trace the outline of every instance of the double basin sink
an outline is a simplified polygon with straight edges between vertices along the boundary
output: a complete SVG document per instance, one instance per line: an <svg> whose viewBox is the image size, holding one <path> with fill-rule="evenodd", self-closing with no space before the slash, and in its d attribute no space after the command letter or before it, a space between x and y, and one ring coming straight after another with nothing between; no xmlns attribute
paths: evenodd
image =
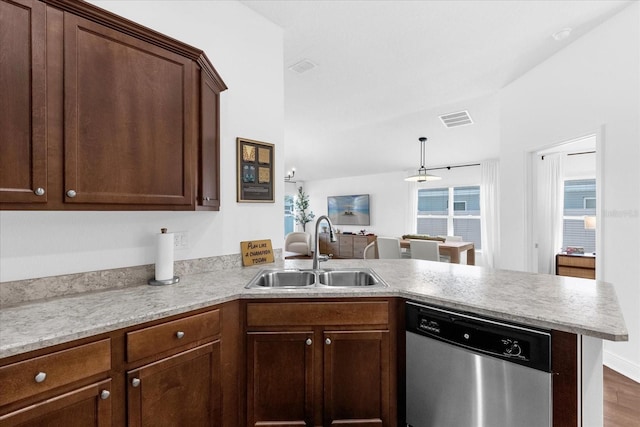
<svg viewBox="0 0 640 427"><path fill-rule="evenodd" d="M386 287L387 285L371 268L345 268L343 269L327 269L315 270L307 269L273 269L261 270L251 281L246 287L247 289L262 288L292 288L321 287Z"/></svg>

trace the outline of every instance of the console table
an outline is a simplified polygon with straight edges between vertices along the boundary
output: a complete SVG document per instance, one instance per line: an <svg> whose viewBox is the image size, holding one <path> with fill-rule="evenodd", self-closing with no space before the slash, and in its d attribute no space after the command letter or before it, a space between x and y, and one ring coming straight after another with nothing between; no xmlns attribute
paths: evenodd
<svg viewBox="0 0 640 427"><path fill-rule="evenodd" d="M377 236L373 235L340 234L336 234L337 242L330 242L329 233L320 233L319 240L320 253L325 254L332 254L334 258L354 258L363 259L364 255L364 250L368 244L376 240Z"/></svg>
<svg viewBox="0 0 640 427"><path fill-rule="evenodd" d="M595 255L591 254L574 254L570 255L561 253L556 255L556 274L559 275L591 279L595 279Z"/></svg>

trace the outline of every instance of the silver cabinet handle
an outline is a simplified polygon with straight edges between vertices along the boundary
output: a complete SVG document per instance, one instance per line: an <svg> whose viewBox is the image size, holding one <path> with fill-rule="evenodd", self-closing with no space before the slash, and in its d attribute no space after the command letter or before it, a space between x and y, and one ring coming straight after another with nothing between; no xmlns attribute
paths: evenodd
<svg viewBox="0 0 640 427"><path fill-rule="evenodd" d="M212 199L209 197L204 197L204 201L209 201Z"/></svg>
<svg viewBox="0 0 640 427"><path fill-rule="evenodd" d="M36 196L41 196L45 194L45 192L44 188L40 187L38 187L34 192Z"/></svg>
<svg viewBox="0 0 640 427"><path fill-rule="evenodd" d="M141 382L139 378L133 378L131 383L133 387L137 387L139 386Z"/></svg>
<svg viewBox="0 0 640 427"><path fill-rule="evenodd" d="M40 383L44 382L46 378L47 374L44 372L39 372L35 377L35 382Z"/></svg>
<svg viewBox="0 0 640 427"><path fill-rule="evenodd" d="M77 194L76 191L72 190L68 190L66 193L67 196L71 198L74 198L76 195Z"/></svg>
<svg viewBox="0 0 640 427"><path fill-rule="evenodd" d="M110 396L110 392L107 390L102 390L101 394L100 392L100 397L102 400L106 400Z"/></svg>
<svg viewBox="0 0 640 427"><path fill-rule="evenodd" d="M176 336L178 339L182 339L185 335L186 334L182 331L178 331L176 332Z"/></svg>
<svg viewBox="0 0 640 427"><path fill-rule="evenodd" d="M326 338L325 343L328 345L330 345L332 341L331 340L330 338Z"/></svg>
<svg viewBox="0 0 640 427"><path fill-rule="evenodd" d="M312 344L312 339L308 338L309 339L306 339L305 343L307 344L305 345L309 345L308 346Z"/></svg>

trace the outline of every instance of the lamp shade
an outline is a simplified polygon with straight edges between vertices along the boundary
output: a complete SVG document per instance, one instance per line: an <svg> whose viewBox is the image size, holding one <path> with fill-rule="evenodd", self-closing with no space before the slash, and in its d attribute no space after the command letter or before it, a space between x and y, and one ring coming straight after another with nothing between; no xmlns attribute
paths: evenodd
<svg viewBox="0 0 640 427"><path fill-rule="evenodd" d="M433 175L426 173L426 169L419 169L417 174L405 178L405 181L414 182L419 182L436 181L441 179L441 177Z"/></svg>
<svg viewBox="0 0 640 427"><path fill-rule="evenodd" d="M587 230L595 230L596 228L596 217L594 216L585 216L584 219L584 229Z"/></svg>

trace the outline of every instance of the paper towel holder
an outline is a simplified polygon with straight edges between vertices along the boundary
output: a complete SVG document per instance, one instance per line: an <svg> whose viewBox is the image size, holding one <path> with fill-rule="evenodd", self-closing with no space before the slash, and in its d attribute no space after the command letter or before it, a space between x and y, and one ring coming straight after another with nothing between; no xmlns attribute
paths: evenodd
<svg viewBox="0 0 640 427"><path fill-rule="evenodd" d="M175 276L171 279L164 280L150 279L149 278L148 284L150 285L157 286L174 284L179 283L180 279L179 276Z"/></svg>
<svg viewBox="0 0 640 427"><path fill-rule="evenodd" d="M153 278L148 280L148 284L154 286L158 286L169 285L179 283L180 279L179 276L173 276L173 278L164 280L161 280ZM167 233L167 228L161 228L161 233L163 234Z"/></svg>

